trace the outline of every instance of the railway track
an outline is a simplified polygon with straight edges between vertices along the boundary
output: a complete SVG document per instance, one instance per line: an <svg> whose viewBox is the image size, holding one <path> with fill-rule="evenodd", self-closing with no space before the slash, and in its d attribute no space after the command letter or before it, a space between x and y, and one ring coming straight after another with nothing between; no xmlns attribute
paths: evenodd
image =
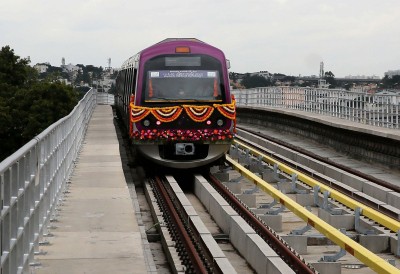
<svg viewBox="0 0 400 274"><path fill-rule="evenodd" d="M360 191L354 190L340 182L303 165L299 164L285 156L279 155L273 151L251 152L255 146L258 150L271 146L258 136L249 138L249 134L241 134L252 140L251 145L239 141L231 152L243 165L236 164L231 157L227 157L230 163L259 187L274 197L278 204L283 205L288 208L303 220L308 229L313 227L332 241L344 250L353 255L359 260L358 266L362 267L363 263L379 273L396 273L400 271L387 262L395 263L399 254L398 245L398 231L400 226L397 209ZM348 237L337 231L341 228L352 237ZM273 183L276 187L266 184L260 177ZM357 266L356 263L341 264L345 267ZM304 209L306 205L317 215L315 215ZM327 259L337 261L340 257L338 253L336 257ZM280 195L287 192L293 199ZM295 153L296 159L300 158L298 151ZM332 225L335 230L336 235L332 235ZM300 200L300 204L292 203L296 200ZM279 149L282 150L282 144L279 144ZM277 187L282 191L276 192ZM376 257L375 253L381 255ZM351 238L358 241L352 241Z"/></svg>
<svg viewBox="0 0 400 274"><path fill-rule="evenodd" d="M151 201L153 194L157 199L157 204L164 214L155 214L158 222L168 225L168 234L162 238L171 238L178 252L180 260L171 263L177 265L177 269L183 269L188 273L248 273L254 271L258 273L315 273L314 269L309 265L287 245L282 244L282 239L278 240L280 244L274 244L272 248L251 228L241 216L232 209L229 205L204 177L197 175L194 180L194 193L188 195L195 195L204 205L222 233L212 234L202 220L174 178L168 175L164 180L157 177L149 180L147 195ZM236 257L242 258L243 264L233 266L217 242L217 240L228 242L232 245L231 251L237 250ZM276 236L269 232L273 237L269 236L269 241L273 241ZM153 212L159 212L156 208ZM283 261L289 261L289 265ZM212 183L216 182L215 177Z"/></svg>
<svg viewBox="0 0 400 274"><path fill-rule="evenodd" d="M267 273L301 273L400 273L397 267L399 263L397 246L399 225L396 210L379 201L375 206L370 202L378 199L349 191L338 181L300 164L293 163L287 156L283 156L271 151L252 151L268 146L255 144L254 139L246 144L241 140L231 148L225 168L212 168L212 174L194 174L190 182L182 182L179 177L166 176L158 178L151 178L144 186L148 201L157 205L152 210L158 232L163 240L164 251L169 251L167 257L174 273L245 273ZM181 224L169 227L169 223L176 223L170 219L180 219ZM182 190L179 186L194 185L192 190ZM331 187L335 182L347 191L340 192L340 188ZM367 203L352 198L362 196ZM169 197L170 202L165 201L161 196ZM271 239L262 234L264 229ZM165 204L171 204L170 209L166 209ZM235 231L240 226L241 232ZM285 258L284 253L291 254Z"/></svg>

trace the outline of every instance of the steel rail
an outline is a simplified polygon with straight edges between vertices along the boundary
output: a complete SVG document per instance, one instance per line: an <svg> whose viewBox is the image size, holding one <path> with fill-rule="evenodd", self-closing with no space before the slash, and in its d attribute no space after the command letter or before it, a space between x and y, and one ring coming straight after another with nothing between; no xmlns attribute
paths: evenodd
<svg viewBox="0 0 400 274"><path fill-rule="evenodd" d="M351 239L329 224L322 220L302 206L291 199L268 183L235 161L227 155L226 160L238 171L245 176L258 187L265 192L269 194L296 215L302 219L308 224L312 226L332 241L375 271L379 273L391 274L396 273L400 273L400 270Z"/></svg>
<svg viewBox="0 0 400 274"><path fill-rule="evenodd" d="M331 187L319 182L313 178L298 171L281 162L274 159L262 153L239 141L235 140L235 142L242 148L251 150L255 156L261 156L264 160L270 164L277 164L279 169L289 175L296 174L299 181L303 182L311 187L318 186L321 193L328 191L331 198L343 204L353 210L359 207L362 211L361 214L375 221L385 227L396 233L400 230L400 222L381 213L374 209L369 207L342 193L336 190Z"/></svg>
<svg viewBox="0 0 400 274"><path fill-rule="evenodd" d="M209 179L217 189L223 196L227 197L229 201L242 217L247 220L250 224L271 247L286 263L292 267L296 273L315 273L315 271L303 260L293 253L293 251L279 239L278 239L276 234L265 226L259 219L255 216L229 191L225 188L221 182L212 175L208 174Z"/></svg>
<svg viewBox="0 0 400 274"><path fill-rule="evenodd" d="M162 195L162 197L166 205L170 215L176 226L177 226L180 233L181 239L184 245L191 260L193 267L197 273L208 273L208 272L201 259L188 233L185 228L183 223L175 209L172 201L167 191L165 186L159 177L155 177L154 180L158 189Z"/></svg>

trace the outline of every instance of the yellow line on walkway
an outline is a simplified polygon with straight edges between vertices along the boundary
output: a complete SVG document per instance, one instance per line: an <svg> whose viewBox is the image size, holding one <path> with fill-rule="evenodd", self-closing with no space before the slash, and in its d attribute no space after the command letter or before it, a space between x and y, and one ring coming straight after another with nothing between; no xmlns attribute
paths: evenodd
<svg viewBox="0 0 400 274"><path fill-rule="evenodd" d="M400 273L400 270L395 267L383 259L377 256L373 253L342 233L337 229L322 220L297 203L265 181L235 161L227 155L226 158L235 168L239 172L244 175L256 185L265 192L269 194L296 215L312 226L349 253L378 273Z"/></svg>

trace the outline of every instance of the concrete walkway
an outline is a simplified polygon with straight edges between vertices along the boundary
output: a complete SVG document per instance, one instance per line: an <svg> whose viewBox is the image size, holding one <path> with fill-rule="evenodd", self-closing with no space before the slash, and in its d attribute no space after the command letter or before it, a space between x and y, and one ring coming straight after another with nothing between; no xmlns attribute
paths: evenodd
<svg viewBox="0 0 400 274"><path fill-rule="evenodd" d="M69 191L59 213L58 222L52 224L58 227L50 231L55 236L46 238L51 245L39 247L41 251L47 252L48 254L34 257L42 265L35 269L35 273L114 273L143 273L147 272L140 232L132 202L123 172L118 140L113 123L113 115L111 106L105 105L98 105L93 113L85 140L72 176Z"/></svg>

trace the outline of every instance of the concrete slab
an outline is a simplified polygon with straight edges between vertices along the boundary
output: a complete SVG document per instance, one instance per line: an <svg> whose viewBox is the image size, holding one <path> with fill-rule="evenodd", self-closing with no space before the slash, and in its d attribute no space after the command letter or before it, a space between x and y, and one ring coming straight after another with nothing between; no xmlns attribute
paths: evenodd
<svg viewBox="0 0 400 274"><path fill-rule="evenodd" d="M119 187L123 188L127 188L125 184L125 186L120 182L125 182L125 177L123 174L121 168L121 172L112 172L100 174L93 172L82 172L78 174L74 174L70 179L73 184L78 184L85 187L89 187L102 188L102 187L109 188L115 188Z"/></svg>
<svg viewBox="0 0 400 274"><path fill-rule="evenodd" d="M117 162L122 160L121 159L120 155L86 155L83 157L79 157L79 154L78 156L78 160L80 164L85 164L89 163L92 165L101 164L105 162L110 163L119 163Z"/></svg>
<svg viewBox="0 0 400 274"><path fill-rule="evenodd" d="M211 194L210 201L210 206L209 211L211 215L214 215L214 211L219 211L220 206L227 206L229 205L227 202L219 193L215 192L213 193L209 193Z"/></svg>
<svg viewBox="0 0 400 274"><path fill-rule="evenodd" d="M118 258L143 258L143 252L140 246L134 246L135 242L140 242L141 236L139 232L134 233L130 232L92 232L88 231L76 232L65 232L59 233L54 231L54 237L51 238L51 245L46 246L47 255L38 256L39 260L44 259L48 260L63 259L76 259L83 258L87 259Z"/></svg>
<svg viewBox="0 0 400 274"><path fill-rule="evenodd" d="M266 260L267 268L267 269L265 273L272 274L294 274L295 272L279 257L269 257L267 261Z"/></svg>
<svg viewBox="0 0 400 274"><path fill-rule="evenodd" d="M179 186L177 182L170 182L170 185L174 192L175 193L182 193L183 191L180 186Z"/></svg>
<svg viewBox="0 0 400 274"><path fill-rule="evenodd" d="M195 186L194 188L196 196L199 197L199 198L208 211L210 211L210 200L212 197L212 193L217 193L217 192L207 181L203 181L202 177L199 179L197 176L195 179Z"/></svg>
<svg viewBox="0 0 400 274"><path fill-rule="evenodd" d="M256 208L256 195L250 194L239 194L235 196L239 199L239 200L250 208Z"/></svg>
<svg viewBox="0 0 400 274"><path fill-rule="evenodd" d="M197 212L192 205L184 205L183 207L185 211L188 216L198 216L198 213Z"/></svg>
<svg viewBox="0 0 400 274"><path fill-rule="evenodd" d="M333 215L321 208L318 208L318 217L320 218L334 227L340 229L340 228L344 228L347 230L352 230L354 229L355 219L353 215Z"/></svg>
<svg viewBox="0 0 400 274"><path fill-rule="evenodd" d="M65 232L90 231L96 231L131 232L133 227L137 227L137 222L133 215L132 201L126 200L112 200L90 199L86 201L80 200L67 200L67 203L61 207L60 216L57 220L56 224L57 228L53 233ZM107 206L103 206L106 202Z"/></svg>
<svg viewBox="0 0 400 274"><path fill-rule="evenodd" d="M227 258L216 258L214 263L215 267L219 269L214 272L216 273L232 274L237 273L235 269Z"/></svg>
<svg viewBox="0 0 400 274"><path fill-rule="evenodd" d="M387 188L368 181L365 181L363 185L363 193L381 201L387 203L388 199L388 193L393 191Z"/></svg>
<svg viewBox="0 0 400 274"><path fill-rule="evenodd" d="M230 233L231 217L234 216L238 216L238 214L232 207L228 205L223 205L225 206L221 206L219 210L215 210L212 215L214 220L215 220L218 225L226 235Z"/></svg>
<svg viewBox="0 0 400 274"><path fill-rule="evenodd" d="M250 227L244 219L240 216L232 216L231 218L231 222L229 236L230 240L233 245L239 252L241 254L245 257L246 257L247 251L247 236L249 236L249 234L256 234L253 228Z"/></svg>
<svg viewBox="0 0 400 274"><path fill-rule="evenodd" d="M230 178L229 173L225 172L217 172L219 173L214 173L213 176L214 176L219 180L222 182L229 182Z"/></svg>
<svg viewBox="0 0 400 274"><path fill-rule="evenodd" d="M205 233L207 234L201 234L200 237L202 241L213 258L225 258L225 254L224 253L218 245L218 244L210 233Z"/></svg>
<svg viewBox="0 0 400 274"><path fill-rule="evenodd" d="M400 193L393 192L389 192L391 193L388 193L388 204L397 208L400 209Z"/></svg>
<svg viewBox="0 0 400 274"><path fill-rule="evenodd" d="M397 255L398 256L400 256L400 249L398 247L399 243L398 241L398 237L393 235L392 236L391 235L389 239L390 245L390 252Z"/></svg>
<svg viewBox="0 0 400 274"><path fill-rule="evenodd" d="M314 196L310 194L296 194L295 199L297 203L303 206L313 206L314 204Z"/></svg>
<svg viewBox="0 0 400 274"><path fill-rule="evenodd" d="M232 193L237 194L241 194L242 192L242 187L240 183L226 182L224 184Z"/></svg>
<svg viewBox="0 0 400 274"><path fill-rule="evenodd" d="M302 235L282 235L282 238L295 250L300 254L307 254L307 240L308 236Z"/></svg>
<svg viewBox="0 0 400 274"><path fill-rule="evenodd" d="M342 176L341 180L338 180L347 185L362 192L363 184L366 180L364 179L359 178L359 177L352 174L347 173L343 173Z"/></svg>
<svg viewBox="0 0 400 274"><path fill-rule="evenodd" d="M191 204L189 200L187 199L186 195L182 192L180 193L176 193L176 196L179 201L180 202L182 206L191 206Z"/></svg>
<svg viewBox="0 0 400 274"><path fill-rule="evenodd" d="M257 273L267 273L267 267L266 260L272 257L279 257L276 253L259 235L255 234L251 234L247 236L247 249L246 247L247 252L245 256L248 262Z"/></svg>
<svg viewBox="0 0 400 274"><path fill-rule="evenodd" d="M387 235L360 235L359 238L359 243L363 246L367 248L369 250L374 253L382 253L388 251L389 247L389 236Z"/></svg>
<svg viewBox="0 0 400 274"><path fill-rule="evenodd" d="M359 199L367 204L377 204L378 206L386 204L386 203L372 197L364 193L360 192L357 192L353 193L353 196Z"/></svg>
<svg viewBox="0 0 400 274"><path fill-rule="evenodd" d="M139 274L146 273L146 269L141 267L132 267L132 258L114 258L110 259L106 258L96 259L88 259L82 258L65 260L63 259L55 259L50 262L45 260L41 260L42 265L36 268L34 273L49 274L83 274L82 270L85 269L84 273L88 274L109 273L126 273Z"/></svg>
<svg viewBox="0 0 400 274"><path fill-rule="evenodd" d="M195 228L199 234L207 233L211 233L210 232L207 228L204 223L198 215L197 212L195 215L193 214L188 213L189 217L188 220L191 226ZM189 206L184 206L185 210L186 210L189 208L194 209L192 206L188 207Z"/></svg>
<svg viewBox="0 0 400 274"><path fill-rule="evenodd" d="M281 232L283 231L282 226L282 215L258 215L258 217L262 220L270 227L276 232Z"/></svg>
<svg viewBox="0 0 400 274"><path fill-rule="evenodd" d="M36 255L34 259L41 263L41 267L35 268L35 273L144 273L148 271L143 247L141 230L135 217L136 213L133 205L122 167L118 141L113 123L113 116L111 106L97 106L89 123L89 127L73 173L69 179L68 192L64 196L63 203L59 206L56 227L50 231L55 236L46 238L51 244L40 249L48 254L45 255Z"/></svg>
<svg viewBox="0 0 400 274"><path fill-rule="evenodd" d="M342 267L340 262L314 262L316 263L312 263L312 264L316 270L320 273L327 274L338 274L342 273L341 267Z"/></svg>

